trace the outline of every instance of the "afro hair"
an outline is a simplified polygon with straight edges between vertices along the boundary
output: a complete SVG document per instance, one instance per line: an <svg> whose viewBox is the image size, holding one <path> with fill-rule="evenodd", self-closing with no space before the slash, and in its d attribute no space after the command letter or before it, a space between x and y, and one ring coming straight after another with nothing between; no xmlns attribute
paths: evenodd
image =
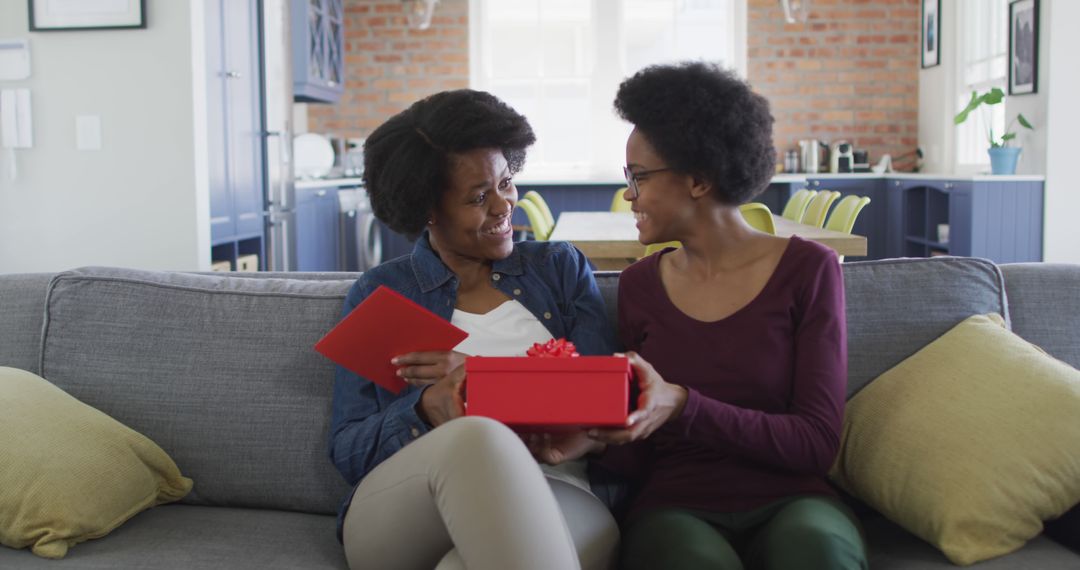
<svg viewBox="0 0 1080 570"><path fill-rule="evenodd" d="M767 100L750 89L749 85L730 72L712 64L697 62L648 66L621 83L614 103L615 109L623 119L633 124L670 167L677 171L691 174L711 183L716 199L725 204L736 205L745 203L766 187L775 171L776 153L772 138L773 119Z"/></svg>
<svg viewBox="0 0 1080 570"><path fill-rule="evenodd" d="M450 186L450 172L454 155L482 148L496 148L502 151L511 174L518 173L524 164L527 147L535 142L535 135L526 118L488 92L463 89L437 93L421 100L389 119L370 134L364 145L365 184L375 216L394 231L415 237L423 231L429 216Z"/></svg>

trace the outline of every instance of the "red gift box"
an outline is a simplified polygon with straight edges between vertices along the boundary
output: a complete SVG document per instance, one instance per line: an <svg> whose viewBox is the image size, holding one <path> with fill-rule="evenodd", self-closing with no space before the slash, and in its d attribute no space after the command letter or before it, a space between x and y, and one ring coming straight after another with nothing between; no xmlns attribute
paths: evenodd
<svg viewBox="0 0 1080 570"><path fill-rule="evenodd" d="M467 357L466 362L466 403L467 415L491 417L511 426L526 427L616 427L625 426L629 405L630 367L627 357L618 356L567 357Z"/></svg>

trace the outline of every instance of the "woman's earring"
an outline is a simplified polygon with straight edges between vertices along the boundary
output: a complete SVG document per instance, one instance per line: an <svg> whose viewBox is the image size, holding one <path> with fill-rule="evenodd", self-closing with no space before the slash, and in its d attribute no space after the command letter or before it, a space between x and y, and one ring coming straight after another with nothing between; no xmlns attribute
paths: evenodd
<svg viewBox="0 0 1080 570"><path fill-rule="evenodd" d="M434 221L430 219L427 221L427 225L434 225Z"/></svg>

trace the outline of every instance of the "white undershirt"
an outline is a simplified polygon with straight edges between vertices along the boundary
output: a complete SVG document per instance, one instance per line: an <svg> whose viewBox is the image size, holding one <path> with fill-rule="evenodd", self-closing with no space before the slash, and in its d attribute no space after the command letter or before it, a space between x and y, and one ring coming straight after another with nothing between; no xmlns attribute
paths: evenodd
<svg viewBox="0 0 1080 570"><path fill-rule="evenodd" d="M525 356L527 351L535 343L545 343L554 337L531 312L516 300L509 300L485 314L470 313L455 309L451 318L451 323L468 333L468 337L456 346L453 350L472 356ZM581 459L564 463L558 466L540 465L546 476L568 483L591 493L587 479L585 460Z"/></svg>
<svg viewBox="0 0 1080 570"><path fill-rule="evenodd" d="M495 356L525 356L528 349L535 343L544 343L553 338L551 334L532 313L516 300L509 300L485 314L470 313L455 309L451 319L452 324L467 332L469 336L453 349L468 355Z"/></svg>

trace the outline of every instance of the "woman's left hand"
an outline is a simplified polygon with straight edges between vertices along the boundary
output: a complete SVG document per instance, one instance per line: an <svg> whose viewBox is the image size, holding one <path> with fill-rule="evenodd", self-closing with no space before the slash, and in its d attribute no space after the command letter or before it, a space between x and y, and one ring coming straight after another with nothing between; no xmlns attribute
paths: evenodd
<svg viewBox="0 0 1080 570"><path fill-rule="evenodd" d="M428 352L414 352L400 355L392 359L391 363L398 367L397 374L405 381L417 387L421 387L435 383L463 364L467 355L452 351L432 351Z"/></svg>
<svg viewBox="0 0 1080 570"><path fill-rule="evenodd" d="M629 351L625 354L633 368L641 390L638 400L638 409L628 416L626 429L589 429L588 436L598 441L610 444L622 444L647 438L660 427L666 423L680 416L687 400L688 390L684 387L666 382L654 368L637 353Z"/></svg>

